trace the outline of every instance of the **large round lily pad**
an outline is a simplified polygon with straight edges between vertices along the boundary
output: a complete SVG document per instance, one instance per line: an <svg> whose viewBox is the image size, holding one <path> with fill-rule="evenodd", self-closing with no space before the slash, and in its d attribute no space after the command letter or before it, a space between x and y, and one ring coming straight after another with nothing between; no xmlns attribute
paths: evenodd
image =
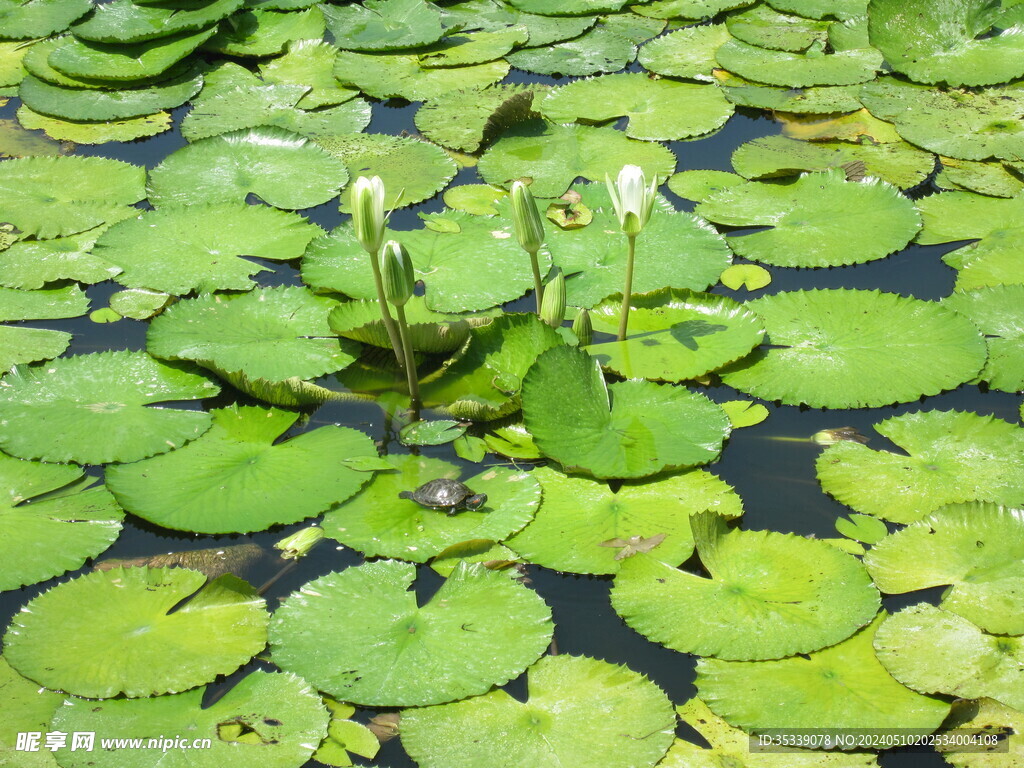
<svg viewBox="0 0 1024 768"><path fill-rule="evenodd" d="M611 596L613 607L634 630L677 651L732 660L774 659L814 651L842 641L873 619L880 606L880 597L864 567L855 558L824 542L768 531L729 530L721 516L704 512L691 518L696 549L710 578L679 570L653 556L635 556L622 563ZM696 614L705 618L699 622L691 620Z"/></svg>
<svg viewBox="0 0 1024 768"><path fill-rule="evenodd" d="M590 474L598 478L640 478L664 471L711 462L716 458L730 430L728 419L720 407L703 396L678 387L662 386L639 379L606 385L597 361L579 348L562 346L544 352L523 379L522 394L524 421L542 454L561 463L567 471Z"/></svg>
<svg viewBox="0 0 1024 768"><path fill-rule="evenodd" d="M4 31L4 37L14 39L43 38L65 29L73 22L91 10L93 4L88 0L1 0L0 5L0 26Z"/></svg>
<svg viewBox="0 0 1024 768"><path fill-rule="evenodd" d="M152 40L128 44L109 44L89 41L70 36L51 51L48 62L53 68L71 77L129 83L148 78L154 78L168 71L171 67L191 54L201 45L212 37L218 27L213 24L205 28L195 31L186 31Z"/></svg>
<svg viewBox="0 0 1024 768"><path fill-rule="evenodd" d="M667 77L684 78L714 82L712 71L719 66L714 56L718 48L732 38L724 24L711 24L687 27L656 38L642 46L638 55L638 62L648 70Z"/></svg>
<svg viewBox="0 0 1024 768"><path fill-rule="evenodd" d="M336 426L324 426L281 442L274 442L295 423L299 415L271 408L233 406L211 412L214 424L206 434L179 450L141 462L108 467L106 476L109 487L124 508L162 527L201 533L245 532L263 530L273 525L293 523L318 514L353 495L372 476L359 465L363 459L377 459L376 449L369 437L357 430Z"/></svg>
<svg viewBox="0 0 1024 768"><path fill-rule="evenodd" d="M415 114L416 126L424 135L441 145L465 152L475 152L498 136L505 127L534 115L533 105L547 87L539 85L504 84L460 89L443 94L422 106Z"/></svg>
<svg viewBox="0 0 1024 768"><path fill-rule="evenodd" d="M60 585L32 600L13 620L4 638L5 657L16 670L46 687L92 698L107 698L121 693L133 697L180 691L212 681L218 675L231 673L265 647L268 619L265 604L250 585L229 574L206 584L206 576L194 570L161 568L118 568L94 572Z"/></svg>
<svg viewBox="0 0 1024 768"><path fill-rule="evenodd" d="M802 88L794 88L766 85L746 79L717 68L712 74L728 99L738 105L783 112L816 114L854 111L862 106L857 97L861 86L822 86Z"/></svg>
<svg viewBox="0 0 1024 768"><path fill-rule="evenodd" d="M817 460L817 474L824 490L841 502L864 514L870 514L899 523L911 523L948 504L975 500L992 502L1015 508L1024 507L1024 428L993 417L954 411L925 411L896 416L875 425L875 429L901 449L901 453L871 449L857 442L844 441L828 447Z"/></svg>
<svg viewBox="0 0 1024 768"><path fill-rule="evenodd" d="M440 11L435 5L424 0L365 0L365 2L341 6L323 5L327 26L333 36L335 46L344 49L366 51L375 51L413 48L435 42L443 36Z"/></svg>
<svg viewBox="0 0 1024 768"><path fill-rule="evenodd" d="M344 103L358 96L358 90L340 84L334 76L334 64L338 49L323 40L306 39L293 42L284 55L262 63L259 70L261 76L266 83L282 85L300 85L309 89L295 106L305 110Z"/></svg>
<svg viewBox="0 0 1024 768"><path fill-rule="evenodd" d="M200 411L146 406L164 401L193 400L216 395L220 388L190 367L162 363L141 352L119 351L79 355L7 374L0 389L0 448L16 456L50 461L98 464L114 461L133 461L176 448L208 430L211 417Z"/></svg>
<svg viewBox="0 0 1024 768"><path fill-rule="evenodd" d="M838 86L862 83L873 79L877 70L882 66L882 55L873 48L853 49L824 54L819 50L812 50L805 53L772 50L751 45L734 39L717 48L716 57L719 64L727 70L741 77L765 84L793 88L805 88L809 86Z"/></svg>
<svg viewBox="0 0 1024 768"><path fill-rule="evenodd" d="M498 83L508 74L510 66L506 61L500 60L462 67L430 67L423 64L416 53L363 53L352 51L340 51L337 56L334 71L335 77L343 84L358 88L367 95L377 98L401 97L413 101L431 101L448 92L466 88L482 87Z"/></svg>
<svg viewBox="0 0 1024 768"><path fill-rule="evenodd" d="M24 289L40 289L47 283L67 279L86 284L92 284L108 280L119 272L119 268L107 263L91 254L92 247L105 228L101 226L71 236L42 240L21 240L0 252L0 285ZM126 216L136 215L136 209L125 206L122 210Z"/></svg>
<svg viewBox="0 0 1024 768"><path fill-rule="evenodd" d="M675 716L666 694L651 681L626 667L587 657L563 655L544 657L528 670L528 700L519 701L501 689L467 700L439 706L408 710L402 713L403 745L422 768L477 768L482 765L498 768L516 768L527 765L539 768L554 768L571 765L575 768L652 768L662 757L674 738Z"/></svg>
<svg viewBox="0 0 1024 768"><path fill-rule="evenodd" d="M760 298L747 305L764 320L770 348L762 349L722 372L722 380L747 394L786 403L835 408L880 406L896 402L905 402L953 388L975 377L987 357L984 341L973 323L935 304L877 291L836 289L788 292Z"/></svg>
<svg viewBox="0 0 1024 768"><path fill-rule="evenodd" d="M266 57L281 53L294 41L306 39L321 39L325 31L325 20L319 4L303 9L278 11L273 9L288 0L279 0L269 7L261 7L255 3L246 3L256 7L233 14L229 23L221 26L215 35L206 42L203 48L231 56L250 57Z"/></svg>
<svg viewBox="0 0 1024 768"><path fill-rule="evenodd" d="M553 630L550 610L534 591L482 565L461 563L430 600L418 607L415 593L409 590L417 573L414 565L384 559L317 578L283 601L270 632L274 659L282 668L300 674L320 689L341 700L371 706L424 706L480 694L519 675L549 644Z"/></svg>
<svg viewBox="0 0 1024 768"><path fill-rule="evenodd" d="M187 70L177 76L151 86L112 91L80 88L71 88L46 82L28 74L20 84L18 94L25 106L43 115L70 121L114 121L149 115L165 109L177 107L199 92L202 86L202 78Z"/></svg>
<svg viewBox="0 0 1024 768"><path fill-rule="evenodd" d="M1020 285L1001 285L964 292L955 293L943 300L943 305L971 319L984 335L988 346L988 359L979 376L980 380L987 382L991 388L1008 392L1019 392L1024 390L1024 275Z"/></svg>
<svg viewBox="0 0 1024 768"><path fill-rule="evenodd" d="M497 311L467 314L434 312L427 307L423 297L413 296L405 306L409 342L414 350L430 353L450 353L460 348L469 336L470 329L491 323ZM391 349L390 340L382 319L379 302L373 300L355 300L341 303L332 310L329 316L330 328L345 338L385 348Z"/></svg>
<svg viewBox="0 0 1024 768"><path fill-rule="evenodd" d="M583 76L619 71L629 65L636 56L637 48L632 41L608 29L598 27L588 31L576 38L555 44L521 49L507 55L506 59L513 67L529 72L548 75Z"/></svg>
<svg viewBox="0 0 1024 768"><path fill-rule="evenodd" d="M737 39L748 44L764 48L794 52L803 52L813 44L825 41L831 22L810 19L778 12L766 4L760 3L729 16L726 20L728 32Z"/></svg>
<svg viewBox="0 0 1024 768"><path fill-rule="evenodd" d="M165 37L179 32L198 30L209 27L238 10L243 4L242 0L214 0L198 5L175 7L151 5L145 6L126 0L114 0L112 2L96 6L94 12L85 20L75 25L72 31L77 38L104 43L133 43Z"/></svg>
<svg viewBox="0 0 1024 768"><path fill-rule="evenodd" d="M469 478L459 478L459 468L442 460L411 455L396 455L388 459L395 468L394 472L379 472L363 490L344 504L328 512L322 524L327 535L370 556L384 556L419 562L424 562L454 544L475 539L502 540L527 525L534 515L540 502L541 488L531 474L502 467L489 468ZM399 497L399 493L414 490L429 481L441 477L460 479L476 494L487 494L487 502L477 510L461 510L448 515L445 511L425 508L413 500Z"/></svg>

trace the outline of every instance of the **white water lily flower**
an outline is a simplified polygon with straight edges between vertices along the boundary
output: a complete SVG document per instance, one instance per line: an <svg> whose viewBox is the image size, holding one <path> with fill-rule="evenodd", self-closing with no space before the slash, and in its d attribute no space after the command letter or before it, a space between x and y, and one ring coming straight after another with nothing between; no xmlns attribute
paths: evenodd
<svg viewBox="0 0 1024 768"><path fill-rule="evenodd" d="M387 217L384 212L385 187L379 176L370 178L360 176L353 185L352 194L352 220L356 236L364 250L375 256L379 252L383 238Z"/></svg>
<svg viewBox="0 0 1024 768"><path fill-rule="evenodd" d="M629 237L636 237L649 220L655 197L658 184L657 175L647 187L644 171L639 166L627 165L622 168L614 185L606 173L606 182L622 231Z"/></svg>

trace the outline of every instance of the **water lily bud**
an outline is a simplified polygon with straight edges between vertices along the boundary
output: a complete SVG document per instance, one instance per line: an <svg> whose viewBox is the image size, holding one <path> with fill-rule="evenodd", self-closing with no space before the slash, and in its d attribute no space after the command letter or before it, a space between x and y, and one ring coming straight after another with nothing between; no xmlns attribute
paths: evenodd
<svg viewBox="0 0 1024 768"><path fill-rule="evenodd" d="M564 316L566 305L565 279L560 271L545 287L540 316L543 321L556 328L561 326Z"/></svg>
<svg viewBox="0 0 1024 768"><path fill-rule="evenodd" d="M377 175L370 179L360 176L353 185L351 200L353 213L352 214L353 227L357 238L364 249L373 256L377 255L383 240L386 220L384 209L385 190L382 180Z"/></svg>
<svg viewBox="0 0 1024 768"><path fill-rule="evenodd" d="M649 220L655 197L658 183L657 175L647 187L644 171L636 165L625 165L618 175L617 181L613 184L606 173L606 184L622 231L629 237L636 237Z"/></svg>
<svg viewBox="0 0 1024 768"><path fill-rule="evenodd" d="M281 559L297 559L306 555L325 535L323 529L317 526L311 526L295 533L276 543L274 547L282 551Z"/></svg>
<svg viewBox="0 0 1024 768"><path fill-rule="evenodd" d="M521 247L529 253L537 253L544 240L544 230L541 216L529 187L520 181L515 181L511 189L511 197L515 229Z"/></svg>
<svg viewBox="0 0 1024 768"><path fill-rule="evenodd" d="M591 344L593 332L592 323L589 312L586 308L582 308L578 313L572 324L572 329L574 333L579 341L579 346L586 346Z"/></svg>
<svg viewBox="0 0 1024 768"><path fill-rule="evenodd" d="M415 277L411 259L407 251L399 242L392 240L386 243L381 253L380 260L384 294L388 302L397 306L404 306L413 295L415 284Z"/></svg>

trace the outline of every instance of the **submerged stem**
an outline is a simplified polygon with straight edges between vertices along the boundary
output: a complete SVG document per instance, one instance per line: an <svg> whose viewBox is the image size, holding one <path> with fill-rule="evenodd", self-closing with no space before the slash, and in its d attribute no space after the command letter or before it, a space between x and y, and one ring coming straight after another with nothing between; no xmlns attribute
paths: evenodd
<svg viewBox="0 0 1024 768"><path fill-rule="evenodd" d="M370 258L381 315L400 368L404 368L406 364L400 333L388 308L388 303L385 297L381 273L376 254L370 254Z"/></svg>
<svg viewBox="0 0 1024 768"><path fill-rule="evenodd" d="M537 251L529 252L533 274L537 314L540 315L542 306L543 296L543 287L537 255Z"/></svg>
<svg viewBox="0 0 1024 768"><path fill-rule="evenodd" d="M409 339L406 319L403 305L396 305L395 308L398 319L398 328L405 357L404 366L406 371L409 393L411 401L412 421L419 421L420 401L418 383L418 376Z"/></svg>
<svg viewBox="0 0 1024 768"><path fill-rule="evenodd" d="M617 340L621 341L625 340L627 333L628 317L631 303L635 248L635 235L631 236L627 235L628 243L628 252L625 281Z"/></svg>

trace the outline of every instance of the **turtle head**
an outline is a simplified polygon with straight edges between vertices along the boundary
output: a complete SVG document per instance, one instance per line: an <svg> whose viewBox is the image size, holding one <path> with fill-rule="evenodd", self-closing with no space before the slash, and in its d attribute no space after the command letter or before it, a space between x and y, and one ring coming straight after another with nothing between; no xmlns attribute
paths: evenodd
<svg viewBox="0 0 1024 768"><path fill-rule="evenodd" d="M485 504L487 500L487 494L477 494L469 497L464 501L464 506L469 510L477 510Z"/></svg>
<svg viewBox="0 0 1024 768"><path fill-rule="evenodd" d="M413 492L409 491L403 491L398 494L398 498L405 499L414 499Z"/></svg>

